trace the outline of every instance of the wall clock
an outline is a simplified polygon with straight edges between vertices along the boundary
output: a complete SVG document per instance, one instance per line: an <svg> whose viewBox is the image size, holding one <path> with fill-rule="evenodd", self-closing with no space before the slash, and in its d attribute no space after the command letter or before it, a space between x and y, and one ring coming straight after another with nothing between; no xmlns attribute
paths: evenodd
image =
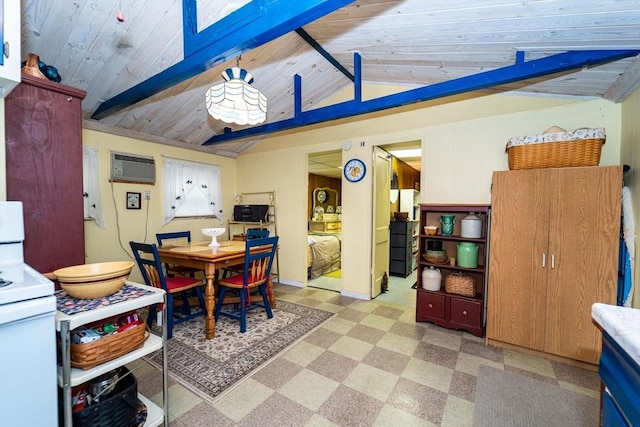
<svg viewBox="0 0 640 427"><path fill-rule="evenodd" d="M353 182L357 182L363 179L366 173L366 167L363 161L359 159L355 158L346 162L343 171L345 177L348 181Z"/></svg>
<svg viewBox="0 0 640 427"><path fill-rule="evenodd" d="M140 209L141 207L141 193L133 192L127 192L126 203L127 210L128 209Z"/></svg>

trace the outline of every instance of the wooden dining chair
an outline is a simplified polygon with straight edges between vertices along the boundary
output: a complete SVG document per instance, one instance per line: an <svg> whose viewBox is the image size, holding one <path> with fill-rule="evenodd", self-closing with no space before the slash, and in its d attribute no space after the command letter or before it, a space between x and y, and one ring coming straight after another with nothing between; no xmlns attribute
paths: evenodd
<svg viewBox="0 0 640 427"><path fill-rule="evenodd" d="M202 290L203 280L195 278L181 276L167 277L164 272L162 263L157 248L155 244L138 243L130 241L131 248L146 285L164 289L167 296L167 337L171 339L172 333L173 325L186 321L195 317L206 313L206 306ZM186 293L191 290L195 290L200 307L200 311L192 311ZM184 295L180 316L174 319L174 295L181 293ZM156 304L150 307L147 319L148 326L152 324L156 316Z"/></svg>
<svg viewBox="0 0 640 427"><path fill-rule="evenodd" d="M180 232L157 233L156 237L159 247L162 247L164 242L168 240L178 240L183 243L191 243L191 235L190 231L178 231ZM195 277L195 273L203 271L202 270L195 268L177 265L170 265L165 263L165 269L167 277L177 276L175 275L184 276Z"/></svg>
<svg viewBox="0 0 640 427"><path fill-rule="evenodd" d="M245 233L245 240L249 240L253 239L269 237L269 229L248 228ZM230 276L240 274L243 270L242 264L230 267L222 267L220 277L224 278Z"/></svg>
<svg viewBox="0 0 640 427"><path fill-rule="evenodd" d="M278 236L264 238L252 239L247 240L243 268L241 273L219 280L218 298L216 304L214 316L217 322L220 315L240 321L240 333L246 332L246 314L249 310L260 307L265 309L269 319L273 316L268 294L272 292L268 287L272 286L271 275L271 270L276 251L278 240ZM229 289L235 289L239 291L239 300L237 305L229 305L229 301L225 302L225 297ZM263 303L251 301L251 292L257 289ZM258 253L251 253L260 246L263 250ZM223 307L232 307L227 311L223 311Z"/></svg>
<svg viewBox="0 0 640 427"><path fill-rule="evenodd" d="M264 238L269 237L269 230L267 229L250 228L246 230L246 240L249 240L259 238Z"/></svg>

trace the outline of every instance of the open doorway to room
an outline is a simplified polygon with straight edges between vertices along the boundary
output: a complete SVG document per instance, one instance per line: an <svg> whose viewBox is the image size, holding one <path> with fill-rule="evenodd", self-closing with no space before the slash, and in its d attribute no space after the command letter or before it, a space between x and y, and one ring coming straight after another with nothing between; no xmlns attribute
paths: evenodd
<svg viewBox="0 0 640 427"><path fill-rule="evenodd" d="M389 278L387 292L380 294L376 299L414 307L416 296L415 286L417 282L417 277L419 228L420 181L422 157L420 140L416 140L379 146L392 156L391 193L389 214L390 228L390 245ZM401 221L406 216L408 221Z"/></svg>
<svg viewBox="0 0 640 427"><path fill-rule="evenodd" d="M307 197L308 201L307 218L307 282L308 286L340 292L342 288L341 268L342 226L341 216L342 198L342 153L339 149L331 152L314 153L308 155L308 186Z"/></svg>

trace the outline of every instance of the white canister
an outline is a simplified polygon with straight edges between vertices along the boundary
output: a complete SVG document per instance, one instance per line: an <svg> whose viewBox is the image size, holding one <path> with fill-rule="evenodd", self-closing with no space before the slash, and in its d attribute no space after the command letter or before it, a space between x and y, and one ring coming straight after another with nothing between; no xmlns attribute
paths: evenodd
<svg viewBox="0 0 640 427"><path fill-rule="evenodd" d="M439 269L435 269L432 265L430 268L424 268L422 272L422 285L423 289L431 291L437 291L441 289L441 281L442 277L441 273Z"/></svg>
<svg viewBox="0 0 640 427"><path fill-rule="evenodd" d="M482 238L482 219L471 211L466 217L461 220L461 237L468 238Z"/></svg>

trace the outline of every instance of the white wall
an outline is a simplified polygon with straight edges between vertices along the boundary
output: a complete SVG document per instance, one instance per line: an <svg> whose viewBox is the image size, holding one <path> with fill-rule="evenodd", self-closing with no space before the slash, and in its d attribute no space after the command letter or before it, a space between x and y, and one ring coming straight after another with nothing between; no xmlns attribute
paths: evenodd
<svg viewBox="0 0 640 427"><path fill-rule="evenodd" d="M585 127L606 127L608 138L604 148L601 164L618 164L620 145L620 106L605 100L583 102L542 98L528 98L504 95L493 95L460 100L449 104L434 103L430 108L422 108L383 117L378 114L357 122L335 123L298 133L288 132L280 136L272 136L238 157L238 190L245 192L273 189L277 191L278 226L281 237L280 264L284 281L299 284L306 283L305 257L306 247L307 153L340 149L343 141L350 140L354 148L343 154L343 162L354 156L364 160L369 170L365 179L356 185L343 180L343 246L342 273L344 294L366 298L370 291L371 225L371 151L373 146L413 140L423 140L423 171L421 177L421 202L489 203L491 175L494 170L508 169L505 148L508 137L541 132L554 125L570 128Z"/></svg>

